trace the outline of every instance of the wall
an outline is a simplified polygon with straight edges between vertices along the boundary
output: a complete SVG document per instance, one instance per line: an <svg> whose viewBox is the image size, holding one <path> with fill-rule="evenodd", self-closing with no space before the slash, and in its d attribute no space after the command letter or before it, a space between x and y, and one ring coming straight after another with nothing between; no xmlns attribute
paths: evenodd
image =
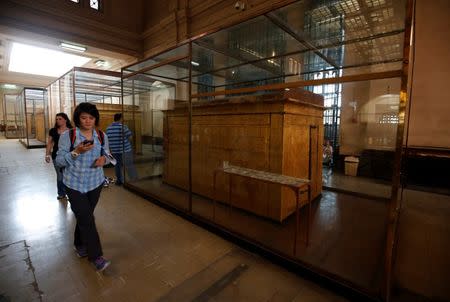
<svg viewBox="0 0 450 302"><path fill-rule="evenodd" d="M360 155L364 149L381 150L395 150L395 143L397 124L380 123L383 114L397 113L398 109L400 86L400 79L383 79L370 81L343 84L342 97L340 142L340 153L344 155Z"/></svg>
<svg viewBox="0 0 450 302"><path fill-rule="evenodd" d="M80 5L69 0L1 0L0 5L0 25L54 37L60 39L118 52L135 56L140 56L142 52L141 36L142 28L142 9L143 5L142 0L131 0L127 1L117 0L104 0L104 8L101 12L97 12L87 7L89 1L82 0Z"/></svg>
<svg viewBox="0 0 450 302"><path fill-rule="evenodd" d="M450 57L449 45L450 27L450 0L437 0L431 1L417 0L416 21L416 49L411 102L411 121L408 144L413 146L450 148L450 92L448 88ZM422 193L416 191L405 191L403 198L403 205L399 225L398 244L395 268L395 281L397 286L428 297L438 301L450 301L450 259L448 255L450 248L450 227L449 223L450 211L450 195Z"/></svg>
<svg viewBox="0 0 450 302"><path fill-rule="evenodd" d="M416 13L417 21L414 73L413 74L413 87L411 97L411 110L409 136L408 145L413 146L422 146L450 148L450 92L448 86L450 59L450 42L448 38L450 34L449 20L450 16L450 1L446 0L425 1L418 0Z"/></svg>

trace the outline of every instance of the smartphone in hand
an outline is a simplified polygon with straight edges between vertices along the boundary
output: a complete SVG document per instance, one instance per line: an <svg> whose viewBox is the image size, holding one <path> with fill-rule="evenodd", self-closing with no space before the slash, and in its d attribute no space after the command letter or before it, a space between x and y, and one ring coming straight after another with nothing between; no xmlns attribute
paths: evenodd
<svg viewBox="0 0 450 302"><path fill-rule="evenodd" d="M94 142L94 140L85 140L81 143L85 146L92 145Z"/></svg>

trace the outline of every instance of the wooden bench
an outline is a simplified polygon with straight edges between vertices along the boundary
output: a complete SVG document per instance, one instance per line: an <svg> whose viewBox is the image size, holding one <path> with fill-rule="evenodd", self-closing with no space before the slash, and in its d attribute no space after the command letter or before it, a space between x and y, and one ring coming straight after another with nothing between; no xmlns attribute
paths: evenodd
<svg viewBox="0 0 450 302"><path fill-rule="evenodd" d="M307 192L308 194L307 202L308 206L307 223L305 238L306 245L308 244L309 238L309 229L311 210L311 181L307 179L302 179L298 178L274 173L257 170L236 166L230 165L226 162L224 162L223 167L219 167L214 171L213 182L213 188L214 196L213 200L214 204L213 211L213 220L215 220L216 194L216 183L217 173L224 173L230 175L228 201L230 208L230 213L233 206L231 199L232 185L231 176L235 175L238 176L261 181L263 182L285 186L293 190L296 195L296 222L294 238L294 256L296 255L297 237L299 225L299 219L300 197L301 193ZM306 187L308 190L301 190Z"/></svg>

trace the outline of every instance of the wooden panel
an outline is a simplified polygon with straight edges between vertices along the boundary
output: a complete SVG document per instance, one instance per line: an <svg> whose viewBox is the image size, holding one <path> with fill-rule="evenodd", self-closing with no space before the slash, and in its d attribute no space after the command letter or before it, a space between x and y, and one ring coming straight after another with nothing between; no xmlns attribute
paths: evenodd
<svg viewBox="0 0 450 302"><path fill-rule="evenodd" d="M281 174L305 179L309 179L308 166L309 168L309 118L305 118L302 116L287 114L285 116L283 139L283 166ZM296 199L291 189L287 188L282 188L282 195L283 204L281 217L285 217L294 211L296 207ZM304 203L307 201L307 197L304 193L301 197L301 202Z"/></svg>
<svg viewBox="0 0 450 302"><path fill-rule="evenodd" d="M249 96L247 100L240 98L226 102L216 102L194 105L192 124L192 176L193 192L207 197L229 202L229 176L217 175L217 188L215 197L213 190L213 175L216 168L222 165L223 161L227 161L232 165L303 178L309 178L309 126L322 122L322 108L284 99L273 101L248 102ZM280 186L232 175L232 192L231 199L234 206L274 220L281 221L295 210L295 195L289 188L281 190ZM166 160L165 171L163 178L166 183L187 189L188 173L188 126L188 118L184 107L166 112L167 130L165 134ZM316 182L321 184L321 170L316 162L321 156L322 150L315 147L312 159L312 175ZM314 130L313 146L323 139L318 137L322 133L318 127ZM314 197L321 193L314 185L312 192ZM296 113L301 112L304 114L290 114L286 108Z"/></svg>
<svg viewBox="0 0 450 302"><path fill-rule="evenodd" d="M283 132L284 114L271 114L271 118L269 160L269 167L268 171L274 173L281 173L283 164ZM269 217L279 217L281 212L281 203L279 202L281 193L281 186L273 184L268 184L269 191L268 194L269 198L268 203L268 207L267 211Z"/></svg>
<svg viewBox="0 0 450 302"><path fill-rule="evenodd" d="M285 148L283 166L283 174L303 178L311 178L312 186L312 198L316 197L321 193L322 183L321 163L322 159L322 151L323 131L322 118L318 118L313 116L306 117L302 115L285 114L285 139L284 144ZM311 176L308 171L309 164L309 149L311 146ZM306 201L306 195L301 198L302 203ZM290 196L290 192L285 194Z"/></svg>
<svg viewBox="0 0 450 302"><path fill-rule="evenodd" d="M165 156L163 177L163 181L186 190L188 189L188 178L189 174L188 167L189 160L188 155L188 120L186 116L171 116L165 115L164 120L165 120L164 135L164 150L166 151Z"/></svg>
<svg viewBox="0 0 450 302"><path fill-rule="evenodd" d="M45 121L44 117L44 113L43 112L35 115L36 134L36 139L44 143L46 143L46 142L45 123L43 122Z"/></svg>

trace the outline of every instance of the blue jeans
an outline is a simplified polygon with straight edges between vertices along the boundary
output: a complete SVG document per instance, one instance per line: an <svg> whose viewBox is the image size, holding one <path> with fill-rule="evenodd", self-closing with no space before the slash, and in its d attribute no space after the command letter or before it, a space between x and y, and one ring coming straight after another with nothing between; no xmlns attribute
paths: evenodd
<svg viewBox="0 0 450 302"><path fill-rule="evenodd" d="M66 194L66 188L64 184L63 183L63 178L62 169L59 167L57 167L55 162L53 159L53 164L56 172L57 178L57 192L58 196L65 196Z"/></svg>
<svg viewBox="0 0 450 302"><path fill-rule="evenodd" d="M120 153L112 153L112 154L117 161L117 163L115 166L115 174L117 179L117 183L123 183L124 181L124 175L122 170L122 166L124 166L130 180L132 181L137 179L137 172L134 166L133 159L133 154L131 150L130 152Z"/></svg>

